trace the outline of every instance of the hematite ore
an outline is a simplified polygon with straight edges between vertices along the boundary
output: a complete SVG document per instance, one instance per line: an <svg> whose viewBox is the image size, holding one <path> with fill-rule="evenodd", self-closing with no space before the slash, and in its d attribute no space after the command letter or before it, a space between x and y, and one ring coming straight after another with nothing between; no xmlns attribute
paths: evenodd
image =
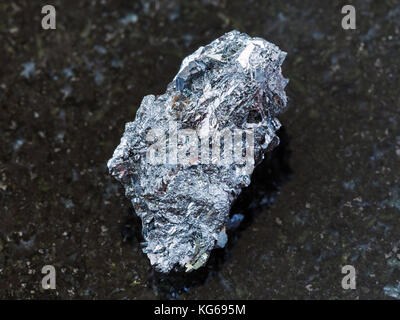
<svg viewBox="0 0 400 320"><path fill-rule="evenodd" d="M237 31L231 31L185 58L178 73L168 86L166 93L160 96L149 95L144 97L134 122L126 123L125 132L108 165L111 174L123 184L137 214L142 220L144 243L143 250L158 271L167 272L179 265L186 267L186 271L197 269L207 261L210 251L217 246L224 246L227 240L225 231L229 220L230 207L243 188L249 185L253 166L262 160L265 152L274 148L280 142L275 133L280 124L276 117L286 106L287 99L284 89L288 81L281 74L280 67L287 54L274 45L260 38L253 38ZM229 152L233 153L233 158L246 161L218 161L218 159L229 159ZM251 132L254 138L247 140L246 134ZM221 133L232 132L232 138ZM235 154L238 147L240 152ZM214 147L219 151L212 151Z"/></svg>

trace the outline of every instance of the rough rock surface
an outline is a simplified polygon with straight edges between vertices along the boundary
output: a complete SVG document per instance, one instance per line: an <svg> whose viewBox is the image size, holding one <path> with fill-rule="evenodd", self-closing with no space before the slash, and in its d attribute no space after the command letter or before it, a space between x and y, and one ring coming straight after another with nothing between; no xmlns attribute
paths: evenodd
<svg viewBox="0 0 400 320"><path fill-rule="evenodd" d="M157 96L151 95L145 96L137 112L135 121L126 124L125 132L108 165L111 174L125 187L126 195L132 202L134 209L142 221L144 239L143 250L158 271L167 272L180 265L188 271L201 267L207 260L210 252L214 247L226 245L225 227L228 222L230 207L243 188L249 185L253 169L263 158L264 153L275 147L280 142L275 133L280 124L276 117L286 106L287 99L284 89L288 81L281 74L281 67L286 54L275 45L260 38L253 38L237 31L231 31L185 58L178 73L163 95Z"/></svg>

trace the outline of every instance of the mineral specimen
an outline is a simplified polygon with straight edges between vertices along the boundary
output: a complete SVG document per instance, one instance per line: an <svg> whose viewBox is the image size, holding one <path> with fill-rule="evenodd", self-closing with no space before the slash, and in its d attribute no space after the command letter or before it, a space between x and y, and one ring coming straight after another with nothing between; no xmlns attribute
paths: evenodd
<svg viewBox="0 0 400 320"><path fill-rule="evenodd" d="M184 59L179 71L162 96L149 95L144 97L133 122L127 122L122 140L108 163L109 172L125 187L126 195L131 201L137 215L141 218L144 239L143 250L158 271L166 272L186 266L186 271L197 269L205 264L212 249L218 246L223 247L227 241L226 228L229 223L229 214L232 203L240 193L242 188L248 186L253 169L264 158L264 153L274 148L280 142L275 133L280 126L276 116L286 107L287 99L284 89L288 81L282 76L280 68L286 56L277 46L260 38L253 38L237 31L231 31L196 51Z"/></svg>

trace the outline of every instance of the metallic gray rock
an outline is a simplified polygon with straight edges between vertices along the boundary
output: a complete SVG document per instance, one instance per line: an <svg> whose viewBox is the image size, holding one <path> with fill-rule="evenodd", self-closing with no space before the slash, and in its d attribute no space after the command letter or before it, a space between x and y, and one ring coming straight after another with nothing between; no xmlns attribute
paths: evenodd
<svg viewBox="0 0 400 320"><path fill-rule="evenodd" d="M231 31L196 51L184 59L178 73L161 96L148 95L144 97L134 121L126 124L124 135L108 164L109 171L125 187L126 195L131 201L136 212L142 221L144 239L143 250L158 271L168 272L175 268L186 267L186 271L197 269L205 264L212 249L218 246L224 246L226 242L225 228L229 222L230 207L243 188L249 185L253 167L263 160L264 154L280 142L275 133L281 125L276 117L286 106L287 98L284 89L288 81L281 74L280 67L287 54L274 45L260 38L253 38L237 31ZM238 139L226 137L219 139L226 132L243 132ZM253 134L253 144L247 141L247 132ZM218 152L208 151L214 146L219 146ZM246 149L239 155L234 150L242 150L243 145ZM231 158L229 152L233 153L232 161L227 161Z"/></svg>

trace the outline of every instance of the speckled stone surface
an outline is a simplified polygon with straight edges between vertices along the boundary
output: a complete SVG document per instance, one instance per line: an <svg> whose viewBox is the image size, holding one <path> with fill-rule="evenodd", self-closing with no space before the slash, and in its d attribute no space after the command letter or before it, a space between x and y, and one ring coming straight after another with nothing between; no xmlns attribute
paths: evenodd
<svg viewBox="0 0 400 320"><path fill-rule="evenodd" d="M57 11L57 30L41 30L40 6L34 1L22 1L0 3L0 294L0 298L113 298L118 299L189 298L320 299L392 299L400 296L400 224L400 189L399 185L400 153L399 77L400 13L397 1L352 1L357 11L357 30L341 29L341 7L347 3L319 3L310 0L294 1L223 1L139 1L134 4L123 1L81 1L77 4L64 1L53 1ZM167 278L153 272L148 260L139 247L140 224L129 213L129 204L124 198L122 189L107 173L106 163L120 139L124 122L133 118L143 96L151 93L162 92L177 70L183 57L231 29L267 39L288 53L284 73L291 81L287 88L289 109L279 120L285 125L286 147L276 153L258 174L257 183L237 209L247 217L226 248L212 255L207 266L187 277L176 276ZM51 292L40 289L41 267L53 264L57 271L57 289ZM357 269L357 289L343 290L341 268L349 263ZM265 186L266 177L275 177L277 182L272 189ZM288 167L280 167L284 157Z"/></svg>

